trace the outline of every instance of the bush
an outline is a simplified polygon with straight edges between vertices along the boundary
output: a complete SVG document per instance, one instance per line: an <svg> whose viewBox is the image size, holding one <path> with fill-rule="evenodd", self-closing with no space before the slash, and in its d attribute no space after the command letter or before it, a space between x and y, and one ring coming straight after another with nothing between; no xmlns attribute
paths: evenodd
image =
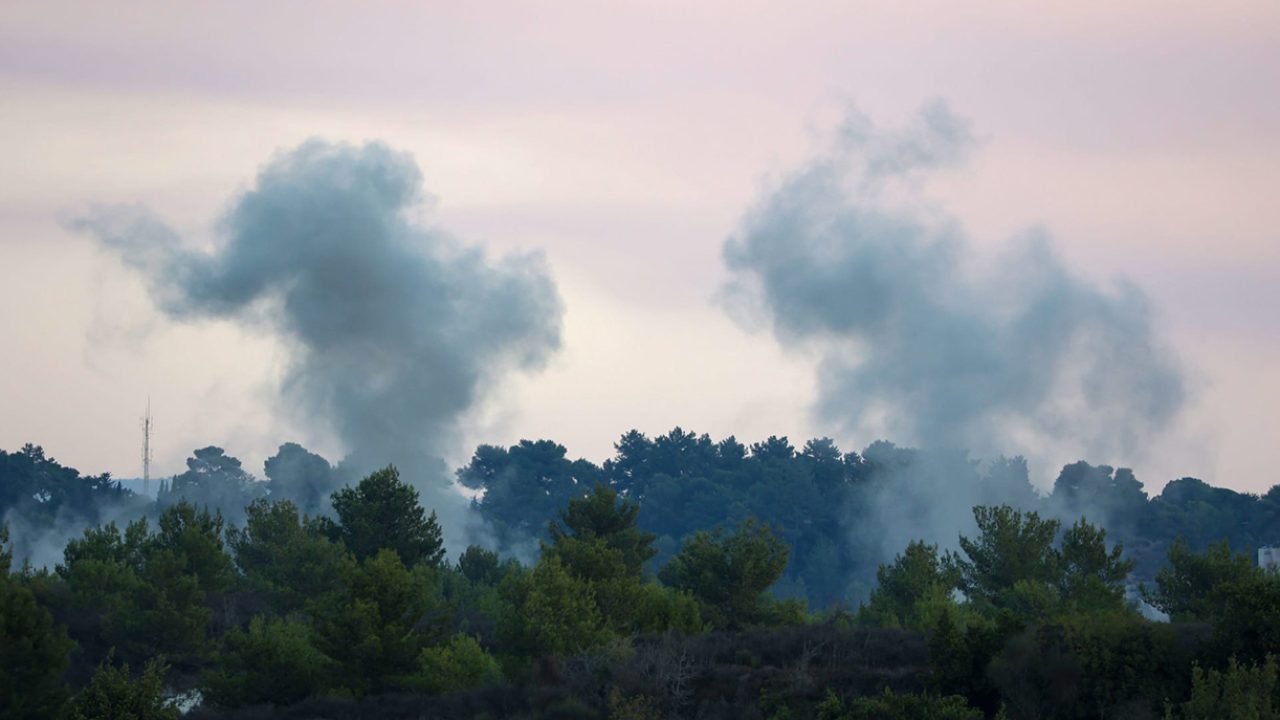
<svg viewBox="0 0 1280 720"><path fill-rule="evenodd" d="M962 696L936 696L927 694L897 693L886 687L881 694L854 698L846 705L830 690L825 700L818 706L817 720L982 720L984 716L981 711L971 707Z"/></svg>
<svg viewBox="0 0 1280 720"><path fill-rule="evenodd" d="M49 612L38 605L32 592L7 575L7 567L0 574L0 718L42 718L52 716L66 699L68 692L62 676L67 667L73 643L68 639L65 629L55 625Z"/></svg>
<svg viewBox="0 0 1280 720"><path fill-rule="evenodd" d="M100 665L89 683L71 703L66 717L70 720L177 720L179 711L163 699L163 679L168 667L158 660L150 660L139 678L132 678L128 664L114 665L114 654L109 654L107 659Z"/></svg>
<svg viewBox="0 0 1280 720"><path fill-rule="evenodd" d="M414 685L429 693L440 694L475 688L499 680L501 676L499 665L493 657L485 651L473 637L463 634L456 634L444 645L424 649L419 656L421 671Z"/></svg>
<svg viewBox="0 0 1280 720"><path fill-rule="evenodd" d="M1277 706L1277 694L1280 690L1276 659L1269 655L1261 665L1242 666L1233 657L1225 671L1211 670L1205 671L1197 665L1193 670L1191 698L1176 708L1166 708L1165 720L1198 720L1202 718L1216 718L1222 720L1277 720L1280 716L1280 710Z"/></svg>
<svg viewBox="0 0 1280 720"><path fill-rule="evenodd" d="M291 620L266 620L255 616L247 630L236 629L228 633L218 667L206 676L204 686L205 700L214 706L237 707L264 703L279 704L292 703L327 689L332 683L336 663L312 645L310 630L302 623Z"/></svg>

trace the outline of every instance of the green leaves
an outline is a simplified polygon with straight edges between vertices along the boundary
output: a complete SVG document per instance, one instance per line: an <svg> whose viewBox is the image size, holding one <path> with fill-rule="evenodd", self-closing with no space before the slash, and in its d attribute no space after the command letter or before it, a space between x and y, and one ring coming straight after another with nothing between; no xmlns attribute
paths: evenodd
<svg viewBox="0 0 1280 720"><path fill-rule="evenodd" d="M258 482L242 468L241 461L225 454L224 449L214 446L193 450L193 456L187 459L187 471L172 478L170 484L161 483L157 498L157 506L164 507L184 501L198 507L210 507L232 514L237 513L249 501L265 492L265 484Z"/></svg>
<svg viewBox="0 0 1280 720"><path fill-rule="evenodd" d="M565 656L604 645L610 636L597 604L595 592L589 583L570 574L556 556L548 555L543 557L531 572L508 576L501 586L502 597L507 604L498 626L499 639L515 654L530 658L546 654Z"/></svg>
<svg viewBox="0 0 1280 720"><path fill-rule="evenodd" d="M266 619L255 616L247 629L233 629L228 635L216 669L206 676L203 690L206 701L216 706L235 707L266 703L285 704L296 702L336 685L338 664L314 646L310 629L304 623L289 619Z"/></svg>
<svg viewBox="0 0 1280 720"><path fill-rule="evenodd" d="M18 720L41 720L55 716L67 697L68 691L62 676L67 667L74 644L68 639L65 629L55 625L49 612L38 605L32 592L6 573L0 574L0 717Z"/></svg>
<svg viewBox="0 0 1280 720"><path fill-rule="evenodd" d="M848 704L844 703L830 691L817 709L817 720L981 720L984 716L981 711L971 707L962 696L938 696L926 694L895 693L887 687L881 693L853 698Z"/></svg>
<svg viewBox="0 0 1280 720"><path fill-rule="evenodd" d="M859 613L863 622L877 626L924 630L932 628L936 619L938 606L950 603L950 594L958 584L958 573L955 568L943 563L939 556L937 546L915 541L889 565L881 565L877 572L878 586Z"/></svg>
<svg viewBox="0 0 1280 720"><path fill-rule="evenodd" d="M1021 512L1009 506L988 507L978 506L973 509L980 534L975 538L959 537L962 554L950 554L945 562L958 572L958 586L979 610L988 614L1001 610L1010 611L1023 620L1039 620L1071 612L1117 612L1125 610L1124 581L1133 568L1133 563L1123 559L1123 548L1118 544L1108 551L1105 531L1081 519L1064 534L1060 550L1054 546L1060 526L1059 521L1041 519L1036 512Z"/></svg>
<svg viewBox="0 0 1280 720"><path fill-rule="evenodd" d="M438 567L444 558L442 532L433 510L429 518L420 504L418 491L400 479L398 471L391 465L366 477L357 486L344 488L332 494L332 504L339 519L338 534L351 552L360 560L370 558L383 548L393 550L407 566L423 563Z"/></svg>
<svg viewBox="0 0 1280 720"><path fill-rule="evenodd" d="M380 691L400 685L401 678L414 674L420 649L443 639L448 612L432 584L430 569L423 566L409 570L394 551L384 549L364 561L350 578L344 592L332 595L311 606L317 648L340 663L343 686L358 694Z"/></svg>
<svg viewBox="0 0 1280 720"><path fill-rule="evenodd" d="M1109 552L1106 546L1106 530L1089 524L1083 517L1063 535L1060 552L1061 577L1059 587L1066 605L1073 612L1116 612L1125 610L1124 583L1135 566L1134 561L1123 559L1123 547L1116 543Z"/></svg>
<svg viewBox="0 0 1280 720"><path fill-rule="evenodd" d="M691 593L699 602L705 618L716 627L733 628L758 622L768 610L769 601L763 593L778 580L786 566L790 548L767 526L749 517L729 534L722 529L698 532L686 540L680 551L661 571L659 576L668 586Z"/></svg>
<svg viewBox="0 0 1280 720"><path fill-rule="evenodd" d="M640 577L644 564L658 552L652 546L657 536L639 531L637 525L638 503L620 500L616 491L605 485L599 483L588 497L569 500L567 508L561 513L559 522L552 522L549 530L552 544L549 550L559 555L570 569L589 579L620 575ZM621 565L615 570L607 569L608 561L602 562L598 559L601 554L582 549L583 543L588 545L598 540Z"/></svg>
<svg viewBox="0 0 1280 720"><path fill-rule="evenodd" d="M102 640L118 649L126 661L141 661L162 653L177 663L192 663L201 660L209 649L206 633L211 613L207 603L212 596L227 591L233 580L233 564L223 545L221 516L198 510L188 503L182 501L162 512L154 534L144 518L130 524L122 535L114 524L86 531L82 538L69 542L59 573L67 582L76 612L97 622Z"/></svg>
<svg viewBox="0 0 1280 720"><path fill-rule="evenodd" d="M1204 553L1194 553L1183 539L1178 538L1168 550L1168 564L1156 574L1154 591L1144 588L1144 597L1150 604L1166 613L1175 621L1196 620L1214 620L1222 617L1223 603L1219 591L1227 585L1245 580L1258 572L1247 556L1233 554L1227 541L1211 545Z"/></svg>
<svg viewBox="0 0 1280 720"><path fill-rule="evenodd" d="M425 648L419 656L420 671L415 685L433 695L475 688L497 681L501 676L498 662L482 648L475 638L464 634L454 634L445 645Z"/></svg>
<svg viewBox="0 0 1280 720"><path fill-rule="evenodd" d="M142 674L136 678L131 676L129 664L116 665L112 653L100 664L89 683L71 703L67 716L69 720L176 720L179 716L178 710L164 699L163 682L168 667L161 661L155 660L148 661Z"/></svg>
<svg viewBox="0 0 1280 720"><path fill-rule="evenodd" d="M267 594L276 613L281 615L302 610L308 603L339 590L356 567L356 562L343 546L328 539L300 517L297 508L289 501L270 502L259 499L246 508L246 523L243 529L232 528L228 533L228 544L235 553L235 561L248 585Z"/></svg>
<svg viewBox="0 0 1280 720"><path fill-rule="evenodd" d="M0 577L5 576L10 570L12 563L12 548L10 544L10 532L7 524L0 523Z"/></svg>
<svg viewBox="0 0 1280 720"><path fill-rule="evenodd" d="M1053 584L1059 577L1058 559L1053 544L1060 526L1056 520L1042 520L1036 512L1023 513L1007 505L995 507L978 506L972 510L980 532L976 540L961 536L959 542L964 556L952 556L959 573L959 587L972 599L998 608L1011 605L1013 598L1011 591L1017 582Z"/></svg>
<svg viewBox="0 0 1280 720"><path fill-rule="evenodd" d="M1169 720L1199 720L1204 717L1222 720L1276 720L1280 715L1277 699L1280 695L1280 674L1274 656L1269 656L1259 665L1241 665L1232 657L1224 672L1213 669L1206 671L1197 665L1193 670L1191 696L1188 701L1167 709L1165 717Z"/></svg>

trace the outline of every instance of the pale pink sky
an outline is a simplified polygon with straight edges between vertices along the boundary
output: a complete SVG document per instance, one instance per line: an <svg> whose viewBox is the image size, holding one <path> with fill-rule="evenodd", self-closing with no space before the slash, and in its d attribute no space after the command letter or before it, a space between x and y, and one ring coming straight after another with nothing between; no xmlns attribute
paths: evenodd
<svg viewBox="0 0 1280 720"><path fill-rule="evenodd" d="M459 236L494 249L544 248L567 304L565 349L545 373L511 379L469 423L472 440L505 443L532 436L557 438L575 454L603 460L617 436L629 427L660 433L674 425L739 438L832 434L808 418L813 363L733 324L712 299L724 276L719 247L766 180L803 160L848 102L890 127L934 97L969 119L984 143L970 165L931 188L979 242L995 245L1030 224L1047 227L1072 266L1101 280L1128 275L1152 295L1164 330L1190 369L1195 395L1183 422L1142 457L1089 459L1134 466L1150 488L1184 474L1255 492L1280 482L1280 202L1280 3L1210 2L1119 3L654 3L190 3L6 2L0 9L0 158L0 448L32 441L85 471L139 472L137 419L149 393L158 417L157 466L173 472L194 446L219 443L257 470L279 441L297 440L337 458L336 442L280 411L273 399L285 349L228 324L177 325L154 312L138 278L59 220L93 202L142 202L187 232L208 237L211 220L272 152L316 135L336 140L380 139L415 155L437 200L426 216ZM847 449L859 449L875 437L836 437Z"/></svg>

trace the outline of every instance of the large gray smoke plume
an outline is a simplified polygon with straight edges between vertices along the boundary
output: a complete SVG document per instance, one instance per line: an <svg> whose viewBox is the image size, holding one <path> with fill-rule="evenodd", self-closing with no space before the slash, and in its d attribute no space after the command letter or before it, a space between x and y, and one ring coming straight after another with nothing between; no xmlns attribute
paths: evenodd
<svg viewBox="0 0 1280 720"><path fill-rule="evenodd" d="M494 262L438 231L416 224L408 215L422 200L422 177L412 157L377 143L355 146L313 140L277 156L262 168L253 187L234 199L218 227L224 242L212 253L194 251L162 223L145 212L128 208L98 209L78 223L145 275L153 298L164 312L178 319L229 318L276 334L293 353L283 391L306 414L329 423L354 456L347 461L361 471L394 462L420 483L447 477L437 457L456 443L459 419L479 401L493 378L508 368L538 368L559 345L562 306L541 255L510 256Z"/></svg>
<svg viewBox="0 0 1280 720"><path fill-rule="evenodd" d="M927 447L968 448L990 457L999 452L1056 449L1056 454L1128 455L1167 424L1184 403L1183 380L1176 363L1154 336L1148 304L1141 292L1124 282L1106 289L1075 274L1057 258L1043 233L1027 233L996 259L976 254L959 223L920 197L925 173L962 160L973 143L968 127L939 103L926 107L909 130L897 133L880 131L856 114L842 126L831 151L783 180L746 215L739 233L725 243L724 256L734 275L728 295L762 310L780 341L815 348L820 353L818 415L851 431L875 432Z"/></svg>

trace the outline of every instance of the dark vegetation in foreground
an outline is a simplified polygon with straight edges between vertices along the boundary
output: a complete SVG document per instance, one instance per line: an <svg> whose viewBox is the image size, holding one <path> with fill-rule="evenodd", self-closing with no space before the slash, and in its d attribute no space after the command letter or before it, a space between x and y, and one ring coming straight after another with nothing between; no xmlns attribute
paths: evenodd
<svg viewBox="0 0 1280 720"><path fill-rule="evenodd" d="M527 565L476 545L447 558L439 520L391 467L355 481L295 444L268 461L268 482L258 484L217 448L201 449L154 503L121 490L106 476L83 478L32 448L0 456L0 507L24 535L79 520L88 527L67 542L52 569L14 562L7 529L0 544L0 718L172 718L175 694L199 701L192 718L985 718L1273 718L1280 714L1275 654L1280 647L1280 579L1230 548L1274 542L1276 489L1259 499L1184 479L1150 500L1127 471L1079 464L1066 467L1050 497L977 505L953 552L922 541L905 543L855 591L815 574L823 541L837 547L828 570L857 576L858 544L847 542L849 522L870 520L855 502L878 503L897 480L906 506L915 501L913 465L969 469L976 487L1017 488L1017 460L979 466L877 444L860 455L839 453L829 441L812 441L799 453L777 438L748 448L676 432L653 441L630 433L604 466L568 461L554 444L526 443L507 449L482 447L458 478L486 492L476 508L498 528L500 543L539 539L538 560ZM1145 619L1126 592L1140 561L1149 564L1142 596L1171 621ZM1107 527L1064 514L1085 507L1105 510ZM688 463L701 456L712 466L671 465L674 446Z"/></svg>

